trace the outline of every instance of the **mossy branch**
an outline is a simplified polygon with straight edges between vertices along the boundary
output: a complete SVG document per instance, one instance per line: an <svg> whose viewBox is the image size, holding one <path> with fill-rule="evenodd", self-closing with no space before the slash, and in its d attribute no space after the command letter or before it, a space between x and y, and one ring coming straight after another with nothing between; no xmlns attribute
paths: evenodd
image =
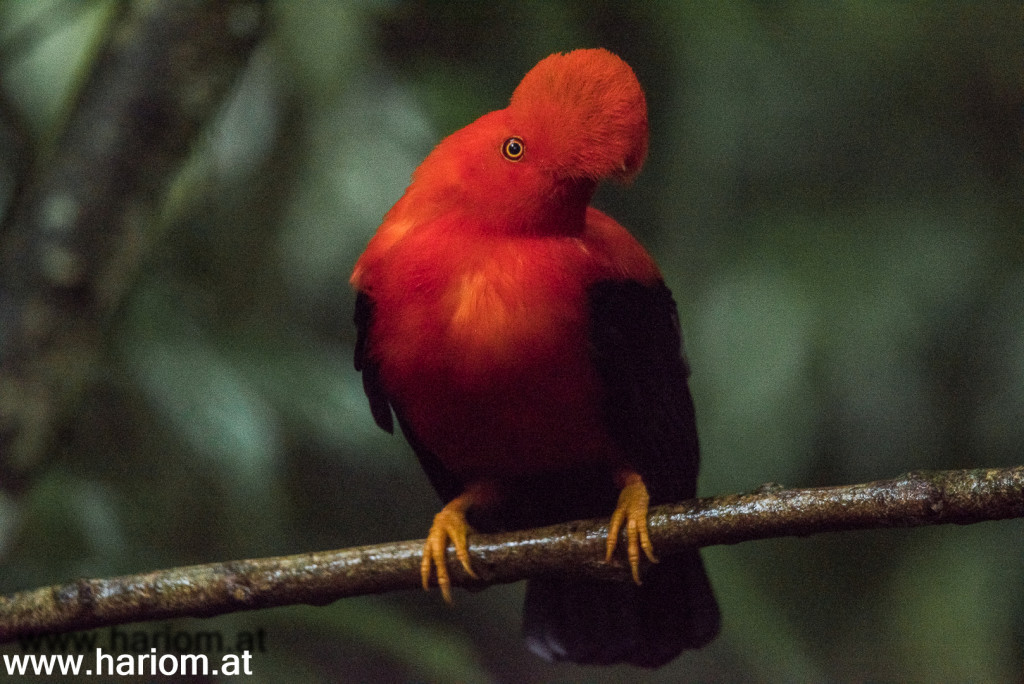
<svg viewBox="0 0 1024 684"><path fill-rule="evenodd" d="M206 616L301 603L322 605L347 597L420 587L419 565L423 541L407 541L331 551L183 567L107 579L85 579L0 597L0 644L28 634L66 632L134 622L192 616ZM761 539L860 529L970 523L1024 517L1024 466L999 469L914 472L895 479L854 485L800 489L766 486L753 493L715 497L653 508L649 519L652 541L660 554L685 547L730 544ZM624 562L603 563L607 520L589 520L508 533L471 536L470 550L479 581L469 578L450 554L449 563L454 585L474 588L519 581L539 574L571 572L630 580Z"/></svg>

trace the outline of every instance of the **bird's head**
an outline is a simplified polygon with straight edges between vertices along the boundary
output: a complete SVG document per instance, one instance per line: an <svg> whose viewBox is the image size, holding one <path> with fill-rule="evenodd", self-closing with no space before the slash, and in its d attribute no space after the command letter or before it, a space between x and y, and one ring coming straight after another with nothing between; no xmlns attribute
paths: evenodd
<svg viewBox="0 0 1024 684"><path fill-rule="evenodd" d="M565 232L582 228L584 212L598 182L606 177L628 180L638 172L646 156L648 137L646 100L634 72L623 60L605 49L584 49L546 57L528 72L515 90L507 108L487 114L444 139L417 170L411 190L418 185L433 208L443 213L445 205L472 213L481 229L522 232Z"/></svg>
<svg viewBox="0 0 1024 684"><path fill-rule="evenodd" d="M544 59L528 72L514 92L507 110L512 128L520 130L526 149L524 156L534 149L547 167L560 176L598 180L610 177L629 179L638 172L646 156L648 141L648 126L645 96L633 71L622 59L604 49L582 49L563 54L554 54Z"/></svg>

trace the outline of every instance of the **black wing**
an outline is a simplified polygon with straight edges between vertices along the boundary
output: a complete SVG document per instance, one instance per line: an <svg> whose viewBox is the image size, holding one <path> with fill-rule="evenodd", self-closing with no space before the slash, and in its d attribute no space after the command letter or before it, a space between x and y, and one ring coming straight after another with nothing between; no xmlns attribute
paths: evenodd
<svg viewBox="0 0 1024 684"><path fill-rule="evenodd" d="M688 369L682 354L677 312L670 292L662 282L648 286L635 281L601 281L589 289L591 355L605 389L603 410L606 426L634 470L642 476L654 504L694 497L699 456L693 404L687 384ZM642 587L631 583L566 576L534 578L527 585L523 630L530 649L544 658L594 664L629 663L645 667L659 667L675 657L684 649L701 647L713 639L720 627L719 609L697 549L689 549L673 555L661 555L661 562L646 569Z"/></svg>
<svg viewBox="0 0 1024 684"><path fill-rule="evenodd" d="M693 403L687 381L689 370L682 354L682 344L676 305L669 290L662 281L649 286L635 281L608 281L597 282L589 289L591 356L605 388L603 412L607 428L633 468L644 480L654 505L694 497L699 463L699 451Z"/></svg>
<svg viewBox="0 0 1024 684"><path fill-rule="evenodd" d="M393 433L392 403L387 395L380 378L379 364L369 352L370 343L369 339L375 306L373 301L367 293L359 291L356 297L354 319L357 330L354 358L355 369L361 372L364 390L369 401L371 412L377 425L389 433ZM446 470L438 458L423 446L408 425L400 411L396 409L395 413L404 434L432 485L445 503L462 493L463 485L450 472Z"/></svg>

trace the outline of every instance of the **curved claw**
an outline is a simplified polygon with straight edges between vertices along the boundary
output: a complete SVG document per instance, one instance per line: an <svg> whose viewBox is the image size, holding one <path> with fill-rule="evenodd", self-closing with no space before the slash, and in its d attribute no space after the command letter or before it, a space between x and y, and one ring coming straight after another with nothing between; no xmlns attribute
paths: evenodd
<svg viewBox="0 0 1024 684"><path fill-rule="evenodd" d="M446 552L449 540L454 544L457 557L465 570L472 578L478 578L471 566L467 538L472 529L466 521L464 508L457 504L461 499L457 498L444 507L435 517L423 549L423 556L420 567L423 589L429 590L432 568L436 568L438 585L446 602L452 603L451 584L446 562Z"/></svg>
<svg viewBox="0 0 1024 684"><path fill-rule="evenodd" d="M650 562L657 563L650 538L647 520L649 496L642 479L635 473L630 473L623 478L625 483L621 491L616 508L612 515L606 547L606 562L611 560L617 545L619 533L625 524L627 535L627 554L633 579L637 586L641 584L639 569L641 548Z"/></svg>
<svg viewBox="0 0 1024 684"><path fill-rule="evenodd" d="M494 483L487 481L476 481L469 485L464 492L447 503L441 511L436 515L423 548L423 558L421 562L421 576L424 589L429 589L432 568L436 568L438 585L445 600L452 603L451 583L446 562L446 551L449 540L454 544L457 558L468 575L476 580L478 576L471 567L467 537L473 531L466 519L466 512L472 507L489 505L500 496Z"/></svg>

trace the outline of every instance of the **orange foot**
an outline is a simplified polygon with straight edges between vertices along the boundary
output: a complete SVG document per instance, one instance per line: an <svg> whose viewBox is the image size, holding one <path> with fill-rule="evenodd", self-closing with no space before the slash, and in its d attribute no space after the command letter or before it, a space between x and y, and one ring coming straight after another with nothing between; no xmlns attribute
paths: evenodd
<svg viewBox="0 0 1024 684"><path fill-rule="evenodd" d="M628 541L627 554L635 584L641 585L639 570L641 548L650 562L654 563L658 562L654 554L647 523L649 497L646 487L638 474L630 471L621 476L622 487L616 508L612 515L606 549L606 562L611 560L617 544L620 530L625 523Z"/></svg>
<svg viewBox="0 0 1024 684"><path fill-rule="evenodd" d="M481 504L492 498L491 488L485 485L472 485L462 494L449 502L435 517L423 548L423 556L421 564L421 574L422 584L425 590L429 588L432 569L436 567L437 581L446 602L452 603L451 582L446 563L446 551L449 540L454 544L457 558L468 575L474 578L479 578L471 567L467 537L473 531L466 519L467 509Z"/></svg>

